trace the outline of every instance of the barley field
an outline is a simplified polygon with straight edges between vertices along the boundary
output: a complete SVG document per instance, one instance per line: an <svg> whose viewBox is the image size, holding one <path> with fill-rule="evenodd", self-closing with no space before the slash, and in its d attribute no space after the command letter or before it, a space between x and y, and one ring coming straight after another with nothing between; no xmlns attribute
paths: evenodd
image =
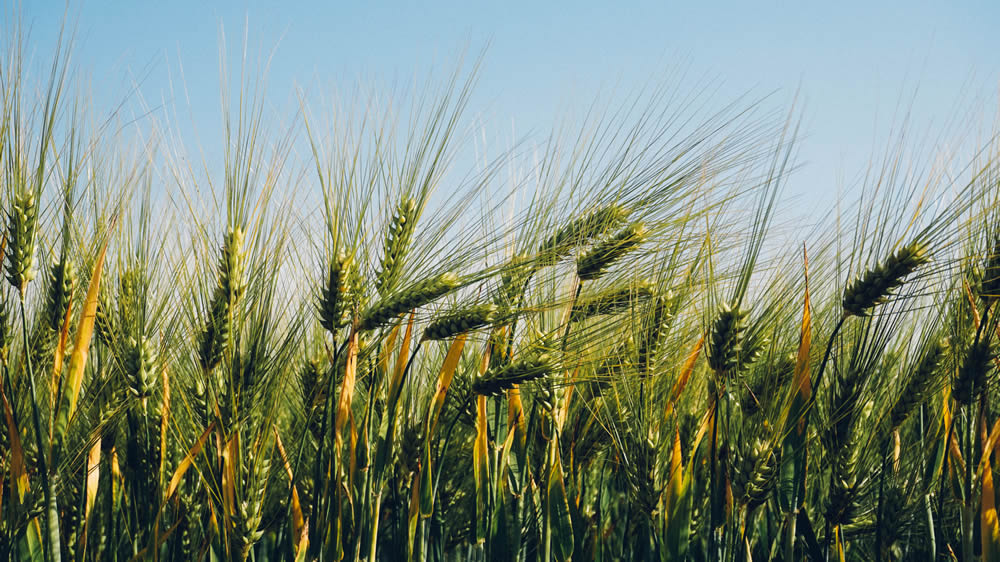
<svg viewBox="0 0 1000 562"><path fill-rule="evenodd" d="M43 79L30 78L15 40L0 67L0 193L3 285L0 294L0 560L431 560L563 561L568 560L1000 560L995 469L1000 442L997 360L1000 330L1000 145L990 133L968 154L918 145L900 131L861 174L863 185L803 226L783 194L796 166L797 112L773 113L745 99L706 116L666 91L637 96L633 111L608 111L568 134L484 159L463 159L474 126L466 117L476 71L461 71L407 106L343 103L326 118L303 110L292 134L262 126L267 111L249 86L232 99L219 173L197 169L165 128L135 144L89 113L61 54Z"/></svg>

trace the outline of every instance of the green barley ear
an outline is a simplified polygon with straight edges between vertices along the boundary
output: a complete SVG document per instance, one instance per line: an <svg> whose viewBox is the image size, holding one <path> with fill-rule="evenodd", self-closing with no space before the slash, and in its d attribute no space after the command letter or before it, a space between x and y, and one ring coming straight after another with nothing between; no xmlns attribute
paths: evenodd
<svg viewBox="0 0 1000 562"><path fill-rule="evenodd" d="M508 311L518 308L521 305L527 285L537 266L531 263L528 256L524 253L515 255L501 273L500 278L500 283L494 296L494 303Z"/></svg>
<svg viewBox="0 0 1000 562"><path fill-rule="evenodd" d="M342 251L330 261L327 272L326 280L322 289L317 308L320 319L321 326L335 336L338 330L346 324L346 314L349 304L347 296L353 260Z"/></svg>
<svg viewBox="0 0 1000 562"><path fill-rule="evenodd" d="M248 449L239 470L237 486L238 496L233 514L234 548L239 560L247 560L253 546L264 536L264 531L260 527L264 512L264 504L271 467L270 459L263 455L259 455L252 449Z"/></svg>
<svg viewBox="0 0 1000 562"><path fill-rule="evenodd" d="M579 300L574 306L570 315L570 321L580 321L596 315L613 315L631 310L641 302L652 297L652 286L647 280L640 280L632 285L620 288L609 289L587 298Z"/></svg>
<svg viewBox="0 0 1000 562"><path fill-rule="evenodd" d="M923 243L915 241L893 253L886 261L868 270L860 277L853 280L846 288L843 295L842 304L844 310L848 315L865 316L874 307L887 301L893 291L904 283L904 278L929 261L926 247Z"/></svg>
<svg viewBox="0 0 1000 562"><path fill-rule="evenodd" d="M622 222L627 216L627 212L622 206L615 204L609 204L571 221L543 242L539 248L540 265L553 265L571 252L573 248L599 236Z"/></svg>
<svg viewBox="0 0 1000 562"><path fill-rule="evenodd" d="M656 358L658 349L665 338L671 321L671 313L669 309L670 302L673 296L669 290L666 295L659 296L653 300L651 309L639 338L637 349L637 367L640 373L649 374L656 371Z"/></svg>
<svg viewBox="0 0 1000 562"><path fill-rule="evenodd" d="M205 327L199 334L199 359L201 367L207 371L211 370L221 362L225 350L230 344L232 333L232 310L243 291L243 230L237 227L230 230L224 238L219 263L219 279L211 299Z"/></svg>
<svg viewBox="0 0 1000 562"><path fill-rule="evenodd" d="M125 373L129 390L133 396L142 399L149 397L157 381L155 372L156 352L154 345L147 337L143 336L138 339L130 338L125 363Z"/></svg>
<svg viewBox="0 0 1000 562"><path fill-rule="evenodd" d="M102 287L100 291L97 306L95 320L95 330L98 340L102 342L105 346L112 346L114 342L114 334L116 330L114 312L114 306L107 290Z"/></svg>
<svg viewBox="0 0 1000 562"><path fill-rule="evenodd" d="M752 442L728 450L732 459L732 482L734 498L742 498L743 503L751 505L759 505L756 500L766 500L767 492L772 489L776 482L778 473L777 456L770 444L759 438L755 438Z"/></svg>
<svg viewBox="0 0 1000 562"><path fill-rule="evenodd" d="M491 369L472 383L472 390L477 394L489 396L496 396L511 388L516 384L521 384L544 377L550 373L553 369L551 356L546 353L530 353L526 356L496 370Z"/></svg>
<svg viewBox="0 0 1000 562"><path fill-rule="evenodd" d="M646 239L646 231L644 223L636 223L626 228L613 237L595 246L580 256L577 261L577 274L581 280L591 280L600 277L608 267L641 244Z"/></svg>
<svg viewBox="0 0 1000 562"><path fill-rule="evenodd" d="M230 228L225 237L219 263L220 279L219 277L219 286L229 297L231 303L235 303L241 296L245 287L243 273L245 256L243 250L244 232L240 227Z"/></svg>
<svg viewBox="0 0 1000 562"><path fill-rule="evenodd" d="M967 406L973 403L985 389L988 381L988 375L992 369L995 353L989 338L982 338L968 348L956 375L952 382L952 395L959 404Z"/></svg>
<svg viewBox="0 0 1000 562"><path fill-rule="evenodd" d="M365 331L388 323L401 314L432 302L456 288L460 285L459 276L449 272L420 281L411 286L385 298L367 310L361 319L360 328Z"/></svg>
<svg viewBox="0 0 1000 562"><path fill-rule="evenodd" d="M710 368L717 374L721 375L735 372L741 365L741 354L743 346L743 337L746 327L744 320L748 314L747 310L742 310L727 304L722 307L711 327L707 343L707 357Z"/></svg>
<svg viewBox="0 0 1000 562"><path fill-rule="evenodd" d="M7 234L8 246L6 254L7 260L7 279L11 284L23 297L28 283L34 276L34 258L38 208L34 192L30 190L24 190L13 198L8 214L8 230Z"/></svg>
<svg viewBox="0 0 1000 562"><path fill-rule="evenodd" d="M796 356L793 352L777 357L764 376L756 380L749 387L745 388L744 397L741 401L742 412L747 416L752 416L768 408L773 404L775 399L792 379L796 362Z"/></svg>
<svg viewBox="0 0 1000 562"><path fill-rule="evenodd" d="M414 230L417 209L415 199L408 197L400 201L389 225L384 244L384 254L380 266L380 271L375 280L376 290L383 296L392 289L398 279L405 258L408 251Z"/></svg>
<svg viewBox="0 0 1000 562"><path fill-rule="evenodd" d="M493 304L481 304L460 309L441 316L430 323L424 331L423 339L434 340L441 340L448 339L457 335L475 330L496 322L498 307Z"/></svg>
<svg viewBox="0 0 1000 562"><path fill-rule="evenodd" d="M65 258L54 262L50 268L48 275L48 292L46 296L46 315L48 327L52 330L57 332L61 329L76 283L76 273L73 262Z"/></svg>
<svg viewBox="0 0 1000 562"><path fill-rule="evenodd" d="M924 355L913 369L911 377L900 394L898 400L892 409L889 417L890 421L890 429L893 431L899 428L907 418L929 395L934 379L947 355L948 345L945 340L940 339L930 343Z"/></svg>

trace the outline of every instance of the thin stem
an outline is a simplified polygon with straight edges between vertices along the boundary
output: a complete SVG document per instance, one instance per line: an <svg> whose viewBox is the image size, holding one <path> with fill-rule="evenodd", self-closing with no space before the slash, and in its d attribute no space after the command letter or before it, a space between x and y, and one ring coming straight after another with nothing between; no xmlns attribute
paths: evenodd
<svg viewBox="0 0 1000 562"><path fill-rule="evenodd" d="M33 425L35 429L37 451L46 507L46 521L47 550L43 548L46 562L58 562L61 558L60 534L58 518L58 510L52 488L48 469L38 406L38 400L35 385L30 351L28 342L24 295L22 290L20 301L22 332L22 336L27 374L27 378L31 395Z"/></svg>

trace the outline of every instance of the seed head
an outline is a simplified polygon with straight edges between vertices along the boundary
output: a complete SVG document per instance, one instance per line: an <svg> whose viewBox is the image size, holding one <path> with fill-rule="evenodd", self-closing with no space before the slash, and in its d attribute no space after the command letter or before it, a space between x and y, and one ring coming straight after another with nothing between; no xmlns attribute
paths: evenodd
<svg viewBox="0 0 1000 562"><path fill-rule="evenodd" d="M317 307L321 325L333 335L346 324L346 315L349 305L347 296L353 260L341 251L329 263L326 280L321 293Z"/></svg>
<svg viewBox="0 0 1000 562"><path fill-rule="evenodd" d="M473 382L472 390L478 394L490 396L496 396L518 384L524 383L544 377L553 370L551 355L544 353L529 353L527 356L498 369L487 371L484 375Z"/></svg>
<svg viewBox="0 0 1000 562"><path fill-rule="evenodd" d="M935 377L947 355L948 345L945 339L938 339L930 343L923 356L912 370L912 375L900 395L890 414L890 424L891 430L896 430L928 395L932 388Z"/></svg>
<svg viewBox="0 0 1000 562"><path fill-rule="evenodd" d="M540 265L552 265L562 258L569 254L572 249L593 239L615 227L623 221L627 215L624 208L616 204L611 204L599 208L571 221L543 242L539 248Z"/></svg>
<svg viewBox="0 0 1000 562"><path fill-rule="evenodd" d="M647 280L641 280L629 286L608 289L586 299L582 299L575 304L570 315L570 321L580 321L596 315L611 315L629 311L643 301L649 298L653 295L651 285Z"/></svg>
<svg viewBox="0 0 1000 562"><path fill-rule="evenodd" d="M982 338L970 346L966 352L956 376L952 381L952 395L959 404L967 406L973 403L984 390L988 381L988 374L992 369L995 352L989 338Z"/></svg>
<svg viewBox="0 0 1000 562"><path fill-rule="evenodd" d="M926 246L920 242L912 242L894 253L884 262L867 271L847 286L843 295L842 306L846 313L855 316L865 316L876 306L887 301L893 291L904 283L904 278L929 261Z"/></svg>
<svg viewBox="0 0 1000 562"><path fill-rule="evenodd" d="M441 340L448 339L459 334L478 329L494 322L497 316L497 306L493 304L482 304L463 308L442 316L430 323L425 330L423 338L431 340Z"/></svg>
<svg viewBox="0 0 1000 562"><path fill-rule="evenodd" d="M743 340L743 335L746 329L744 321L749 311L738 309L727 304L722 307L715 320L712 324L708 340L708 362L711 369L718 375L727 374L738 370L741 363L741 356Z"/></svg>
<svg viewBox="0 0 1000 562"><path fill-rule="evenodd" d="M595 246L580 256L577 261L577 272L580 279L585 280L591 280L600 277L606 269L626 254L640 245L646 239L646 231L643 223L636 223L626 228L613 237Z"/></svg>
<svg viewBox="0 0 1000 562"><path fill-rule="evenodd" d="M455 274L450 272L423 280L409 287L382 299L365 313L362 318L360 328L364 330L371 330L378 326L386 324L399 315L429 303L446 294L460 285L460 280Z"/></svg>
<svg viewBox="0 0 1000 562"><path fill-rule="evenodd" d="M130 392L136 397L141 399L148 397L151 393L156 381L155 365L156 359L156 351L153 344L144 335L139 338L129 338L128 347L125 363L125 372Z"/></svg>
<svg viewBox="0 0 1000 562"><path fill-rule="evenodd" d="M6 253L7 264L7 279L15 289L23 296L28 282L34 277L34 261L37 219L38 210L34 192L26 189L15 196L7 213L8 225L7 239L8 245Z"/></svg>
<svg viewBox="0 0 1000 562"><path fill-rule="evenodd" d="M408 197L401 200L389 224L384 243L384 255L381 262L380 272L376 277L375 285L379 294L384 296L387 292L391 291L399 276L404 260L409 248L416 220L416 203L413 198Z"/></svg>

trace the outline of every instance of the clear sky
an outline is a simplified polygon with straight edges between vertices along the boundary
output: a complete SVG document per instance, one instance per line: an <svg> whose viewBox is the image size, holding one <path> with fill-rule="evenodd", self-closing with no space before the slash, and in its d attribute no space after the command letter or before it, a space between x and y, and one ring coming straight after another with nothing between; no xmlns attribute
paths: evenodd
<svg viewBox="0 0 1000 562"><path fill-rule="evenodd" d="M935 131L969 111L985 125L994 118L1000 74L1000 2L993 0L962 2L901 1L785 2L420 2L244 1L240 2L89 0L68 5L70 27L75 29L74 67L91 78L95 106L111 108L138 80L140 93L155 110L161 100L182 106L187 118L198 123L200 142L209 144L219 130L219 56L222 28L230 60L237 60L246 30L251 56L273 55L266 83L276 112L294 110L295 88L302 87L310 95L335 85L370 80L406 80L453 67L461 52L486 50L471 111L484 114L491 126L518 134L547 130L555 121L580 115L599 92L631 92L671 75L711 83L721 101L749 92L752 97L772 93L784 105L797 96L803 111L803 139L798 159L803 168L792 181L792 192L803 198L832 193L851 184L901 107L910 108L914 129ZM19 8L40 56L54 43L67 8L57 2L26 2ZM188 99L178 99L182 80ZM12 11L8 6L0 17L10 19Z"/></svg>

